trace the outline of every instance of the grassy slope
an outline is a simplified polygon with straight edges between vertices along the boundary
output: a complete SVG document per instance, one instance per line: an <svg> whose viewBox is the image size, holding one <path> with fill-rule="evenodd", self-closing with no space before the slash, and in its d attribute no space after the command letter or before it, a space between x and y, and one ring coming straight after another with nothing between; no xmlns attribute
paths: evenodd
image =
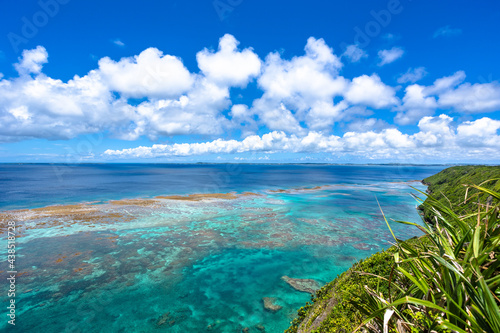
<svg viewBox="0 0 500 333"><path fill-rule="evenodd" d="M392 247L385 251L379 252L355 264L347 271L343 273L334 280L320 289L312 299L312 302L307 304L299 310L297 318L293 321L291 326L285 333L304 332L352 332L355 327L362 321L363 315L357 309L355 303L364 301L363 297L364 295L363 291L365 285L373 289L377 289L378 279L370 275L360 274L360 272L385 276L389 276L394 263L393 254L396 248ZM378 290L386 296L388 283L382 283L378 285ZM418 240L415 238L407 241L412 243Z"/></svg>
<svg viewBox="0 0 500 333"><path fill-rule="evenodd" d="M377 253L366 259L357 263L334 280L320 289L312 299L312 302L307 304L298 311L298 316L294 320L286 333L319 332L323 333L330 332L352 332L361 323L364 316L356 307L356 303L363 303L364 285L376 290L378 285L378 290L387 296L387 282L380 283L378 279L372 276L360 274L359 272L369 273L389 278L394 262L392 254L396 251L393 247L385 251ZM462 166L448 168L433 176L427 178L423 181L428 187L429 194L444 203L460 204L462 214L469 213L477 206L472 203L463 204L466 189L462 184L479 184L489 179L500 178L500 167L482 166ZM500 180L485 183L483 186L491 189L500 187ZM423 210L427 219L432 219L431 212ZM423 239L415 238L407 241L415 244ZM476 192L469 190L468 198Z"/></svg>
<svg viewBox="0 0 500 333"><path fill-rule="evenodd" d="M308 303L298 311L298 316L292 323L291 327L286 331L287 333L298 332L309 332L313 331L326 332L342 331L351 332L356 323L360 323L361 314L356 311L355 307L351 300L360 300L357 295L362 295L363 285L367 285L375 289L377 282L375 278L371 276L361 275L356 272L361 271L369 273L389 275L392 265L386 264L393 261L392 256L393 250L384 251L375 254L363 261L357 263L350 269L339 276L333 281L326 285L317 292L311 303Z"/></svg>
<svg viewBox="0 0 500 333"><path fill-rule="evenodd" d="M428 185L428 192L432 197L449 206L453 206L455 211L460 214L469 214L477 209L477 197L464 203L466 188L464 185L470 185L472 184L479 185L486 180L497 179L486 183L482 186L499 191L500 187L500 166L458 166L446 169L435 175L429 177L423 180L424 184ZM424 216L427 221L431 222L432 215L429 210L422 208ZM469 198L473 197L478 191L473 189L468 191L467 196ZM481 201L484 202L484 198L480 197Z"/></svg>

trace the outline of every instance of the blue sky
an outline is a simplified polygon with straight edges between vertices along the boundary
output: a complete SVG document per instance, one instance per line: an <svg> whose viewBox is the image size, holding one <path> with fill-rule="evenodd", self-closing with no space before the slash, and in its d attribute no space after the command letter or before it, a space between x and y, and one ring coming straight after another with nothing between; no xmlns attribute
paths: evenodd
<svg viewBox="0 0 500 333"><path fill-rule="evenodd" d="M436 163L500 163L500 68L498 61L500 50L500 5L495 1L428 1L410 0L327 2L225 0L207 1L120 1L42 0L3 3L0 25L0 162L186 162L209 161L223 162Z"/></svg>

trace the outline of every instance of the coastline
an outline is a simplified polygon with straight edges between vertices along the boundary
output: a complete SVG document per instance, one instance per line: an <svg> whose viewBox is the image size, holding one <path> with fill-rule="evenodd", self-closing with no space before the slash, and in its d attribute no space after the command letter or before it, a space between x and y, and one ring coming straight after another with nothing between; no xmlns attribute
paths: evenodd
<svg viewBox="0 0 500 333"><path fill-rule="evenodd" d="M361 297L368 285L371 290L383 290L385 297L389 288L384 281L390 281L393 273L391 267L396 264L393 254L397 252L396 247L391 247L368 257L356 263L346 271L324 286L314 295L311 303L306 303L298 312L291 325L285 332L292 333L326 332L349 331L355 329L368 315L360 311L360 306L364 306ZM459 166L448 168L436 174L423 179L420 183L427 187L426 194L435 196L433 200L446 207L454 205L452 209L460 212L465 216L476 210L475 202L489 202L493 199L484 193L473 201L466 198L473 198L478 192L473 188L466 189L465 185L481 184L486 188L493 189L498 187L500 183L500 166L480 166ZM403 241L414 249L420 249L422 245L429 246L428 235L415 237ZM431 199L427 198L422 205L418 205L416 209L421 217L428 225L432 225L434 220L429 218L430 210L426 205Z"/></svg>

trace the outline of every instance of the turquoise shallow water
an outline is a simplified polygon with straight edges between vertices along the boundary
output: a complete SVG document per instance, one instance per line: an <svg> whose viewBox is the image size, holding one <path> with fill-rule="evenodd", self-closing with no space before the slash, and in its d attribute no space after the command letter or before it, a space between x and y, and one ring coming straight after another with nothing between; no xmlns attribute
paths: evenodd
<svg viewBox="0 0 500 333"><path fill-rule="evenodd" d="M259 196L246 196L233 200L212 199L199 201L157 200L154 206L100 203L95 207L106 217L84 222L73 214L45 216L31 211L22 211L9 215L26 229L18 240L17 255L18 274L16 299L17 314L15 331L26 332L238 332L247 327L250 332L281 332L288 327L297 310L310 299L310 294L295 290L283 280L283 276L301 279L313 279L322 284L329 282L357 261L390 246L391 236L378 208L376 197L387 216L396 220L419 221L410 185L423 190L424 186L416 182L403 183L381 181L357 184L330 184L319 189L272 192L261 186L255 191ZM404 239L419 235L418 229L391 223L397 236ZM262 297L272 297L283 308L275 313L264 309ZM2 320L0 328L7 329L7 320ZM7 291L1 290L5 305ZM2 258L7 256L2 248Z"/></svg>

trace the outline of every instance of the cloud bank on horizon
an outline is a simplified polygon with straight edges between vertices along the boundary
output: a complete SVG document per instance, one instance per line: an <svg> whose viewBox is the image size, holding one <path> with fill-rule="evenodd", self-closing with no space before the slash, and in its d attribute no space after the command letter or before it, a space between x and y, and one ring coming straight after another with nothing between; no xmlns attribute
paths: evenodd
<svg viewBox="0 0 500 333"><path fill-rule="evenodd" d="M460 69L446 77L436 78L431 86L416 83L428 74L424 67L410 68L397 79L399 86L389 86L374 71L350 78L342 75L345 63L356 63L368 58L367 53L357 45L349 45L343 54L338 54L321 39L311 37L307 40L303 54L285 60L279 52L272 52L262 58L250 47L240 48L238 40L229 33L220 38L217 50L204 49L195 54L199 72L190 72L180 57L166 54L155 48L148 48L137 55L116 60L106 57L100 59L97 67L81 77L77 75L66 82L44 74L43 67L49 60L48 51L42 46L24 51L15 66L18 76L7 78L0 74L0 142L13 142L32 139L67 140L90 133L102 133L121 140L129 140L131 148L107 150L100 156L105 159L133 159L167 157L252 153L321 153L377 159L386 159L398 155L400 159L422 156L439 156L451 162L469 159L484 160L500 155L500 121L488 117L488 113L500 110L500 82L472 83L466 81L466 73ZM209 137L203 141L135 147L133 142L146 137L153 142L166 137L182 137ZM404 48L395 47L378 51L378 67L387 66L405 55ZM261 94L249 103L238 103L238 93L247 90L252 82ZM392 123L377 118L377 112L390 110L395 114ZM482 115L475 120L457 120L471 115ZM334 130L334 124L343 124L343 133ZM437 35L449 34L449 27ZM412 125L416 130L404 129Z"/></svg>

